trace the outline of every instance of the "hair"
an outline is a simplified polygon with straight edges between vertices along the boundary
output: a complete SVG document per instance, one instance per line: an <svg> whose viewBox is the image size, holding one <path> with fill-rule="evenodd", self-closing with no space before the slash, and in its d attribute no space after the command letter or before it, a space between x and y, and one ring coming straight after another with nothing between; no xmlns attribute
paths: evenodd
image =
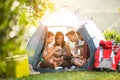
<svg viewBox="0 0 120 80"><path fill-rule="evenodd" d="M51 38L49 37L54 36L54 34L50 31L48 31L47 36L47 38Z"/></svg>
<svg viewBox="0 0 120 80"><path fill-rule="evenodd" d="M51 31L47 31L45 41L45 46L44 47L46 48L48 46L47 39L51 37L51 36L55 36L54 35Z"/></svg>
<svg viewBox="0 0 120 80"><path fill-rule="evenodd" d="M61 47L63 48L65 45L64 36L62 32L58 31L55 36L55 46L59 46L59 43L58 45L57 40L60 35L63 36L63 39Z"/></svg>
<svg viewBox="0 0 120 80"><path fill-rule="evenodd" d="M70 32L66 33L66 36L71 35L77 34L74 32L76 31L68 31Z"/></svg>

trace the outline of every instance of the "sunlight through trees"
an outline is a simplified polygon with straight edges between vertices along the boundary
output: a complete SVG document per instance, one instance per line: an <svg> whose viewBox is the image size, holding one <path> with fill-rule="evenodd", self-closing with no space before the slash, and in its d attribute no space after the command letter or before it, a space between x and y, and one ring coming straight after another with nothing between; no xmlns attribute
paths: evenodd
<svg viewBox="0 0 120 80"><path fill-rule="evenodd" d="M27 41L25 39L26 35L25 37L25 33L27 30L25 29L31 29L32 26L38 27L39 24L35 23L39 20L37 19L41 19L43 15L44 15L47 10L51 11L51 13L54 9L54 4L48 0L0 0L0 40L1 38L0 43L0 56L1 54L0 59L0 77L4 75L6 70L5 67L6 63L5 62L5 57L10 56L12 56L18 54L26 54L25 47L26 46L22 44L26 44Z"/></svg>

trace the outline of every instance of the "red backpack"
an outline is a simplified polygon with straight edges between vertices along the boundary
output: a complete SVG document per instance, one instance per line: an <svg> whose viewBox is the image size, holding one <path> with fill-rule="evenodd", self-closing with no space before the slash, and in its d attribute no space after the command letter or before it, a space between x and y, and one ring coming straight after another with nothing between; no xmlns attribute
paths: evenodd
<svg viewBox="0 0 120 80"><path fill-rule="evenodd" d="M101 69L101 70L105 69L112 70L116 70L117 68L120 57L120 51L119 47L115 45L115 43L111 40L109 40L105 41L101 40L99 45L100 47L96 50L95 54L95 58L94 67L97 68Z"/></svg>

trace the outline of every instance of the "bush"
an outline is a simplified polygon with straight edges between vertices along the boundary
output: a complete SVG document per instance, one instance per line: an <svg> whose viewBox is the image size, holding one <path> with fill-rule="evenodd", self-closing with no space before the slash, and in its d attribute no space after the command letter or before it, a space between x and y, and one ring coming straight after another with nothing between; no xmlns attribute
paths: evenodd
<svg viewBox="0 0 120 80"><path fill-rule="evenodd" d="M6 68L5 58L9 56L19 55L17 54L21 55L26 53L25 49L26 48L22 46L23 42L28 42L23 39L24 38L24 34L26 29L26 26L29 24L34 25L36 26L35 22L43 16L47 10L50 10L52 12L54 9L54 4L52 3L48 0L0 0L0 35L1 33L0 37L1 41L0 42L0 77L2 77L6 71L5 66Z"/></svg>
<svg viewBox="0 0 120 80"><path fill-rule="evenodd" d="M116 41L116 43L120 43L120 33L118 31L114 30L110 31L104 31L103 34L106 40L111 40L112 39Z"/></svg>

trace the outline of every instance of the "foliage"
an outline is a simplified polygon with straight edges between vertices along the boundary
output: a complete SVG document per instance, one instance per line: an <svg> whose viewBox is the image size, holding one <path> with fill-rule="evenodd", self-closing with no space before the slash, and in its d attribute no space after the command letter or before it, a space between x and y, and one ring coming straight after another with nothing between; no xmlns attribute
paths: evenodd
<svg viewBox="0 0 120 80"><path fill-rule="evenodd" d="M42 17L48 9L52 11L54 7L54 5L48 0L0 0L0 56L1 54L0 59L0 76L4 71L5 73L5 57L10 56L12 56L18 54L23 54L27 53L25 51L25 47L21 46L23 41L24 31L25 33L26 25L30 24L36 26L36 23L35 23L38 19L42 18Z"/></svg>
<svg viewBox="0 0 120 80"><path fill-rule="evenodd" d="M50 11L54 11L54 4L51 3L51 4L49 0L31 0L32 3L29 5L32 6L33 10L32 10L32 13L33 13L32 16L34 16L35 18L38 18L38 17L41 18L45 14L46 10L50 9ZM31 5L32 4L32 5Z"/></svg>
<svg viewBox="0 0 120 80"><path fill-rule="evenodd" d="M117 31L115 30L111 30L113 31L106 31L103 33L106 39L108 40L112 39L116 41L116 43L120 43L120 33Z"/></svg>

